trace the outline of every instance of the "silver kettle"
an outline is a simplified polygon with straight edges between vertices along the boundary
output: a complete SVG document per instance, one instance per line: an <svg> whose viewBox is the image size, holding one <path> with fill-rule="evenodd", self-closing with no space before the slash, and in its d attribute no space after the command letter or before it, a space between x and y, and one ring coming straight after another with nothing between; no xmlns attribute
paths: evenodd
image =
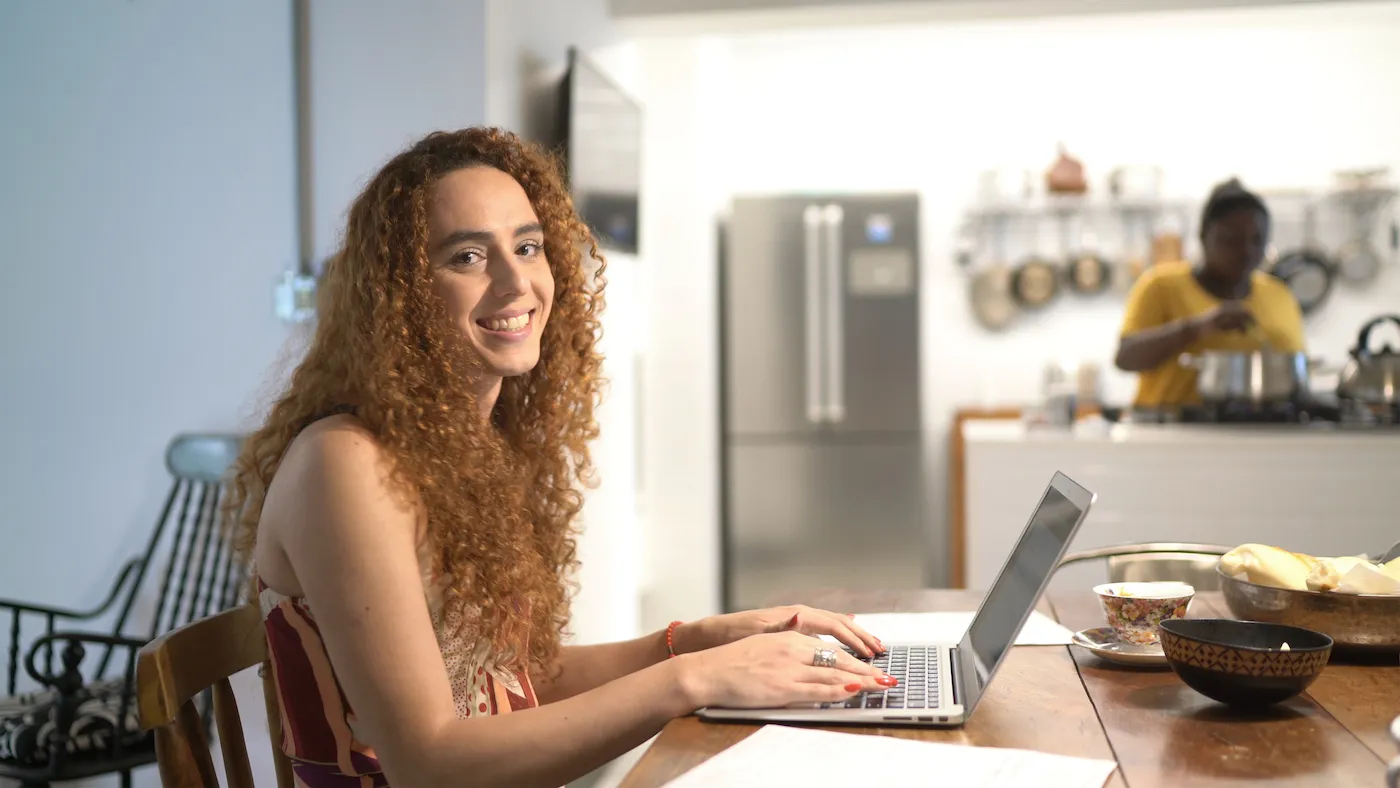
<svg viewBox="0 0 1400 788"><path fill-rule="evenodd" d="M1392 347L1388 341L1378 350L1373 350L1370 346L1371 333L1376 327L1388 322L1400 326L1400 315L1383 315L1368 322L1360 331L1356 347L1350 351L1351 357L1340 373L1337 392L1339 399L1369 405L1400 405L1400 348Z"/></svg>

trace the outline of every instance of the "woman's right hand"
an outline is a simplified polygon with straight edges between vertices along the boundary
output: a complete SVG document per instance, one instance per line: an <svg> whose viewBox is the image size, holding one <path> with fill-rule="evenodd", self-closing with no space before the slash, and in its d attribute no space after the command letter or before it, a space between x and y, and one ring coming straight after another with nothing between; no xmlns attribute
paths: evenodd
<svg viewBox="0 0 1400 788"><path fill-rule="evenodd" d="M863 691L882 692L898 682L882 671L847 654L840 645L792 631L778 633L753 635L725 645L678 657L683 691L696 708L711 706L735 708L768 708L803 702L841 702ZM817 649L832 649L836 658L836 667L823 667L812 664Z"/></svg>
<svg viewBox="0 0 1400 788"><path fill-rule="evenodd" d="M1193 319L1191 325L1195 336L1200 336L1229 331L1242 331L1247 329L1255 322L1253 316L1240 301L1226 301L1209 311Z"/></svg>

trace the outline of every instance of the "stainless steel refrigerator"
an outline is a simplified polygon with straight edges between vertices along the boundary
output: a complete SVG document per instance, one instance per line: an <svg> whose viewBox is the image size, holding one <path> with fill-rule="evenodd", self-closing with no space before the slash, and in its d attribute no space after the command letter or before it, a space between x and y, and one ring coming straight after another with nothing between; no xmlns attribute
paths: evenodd
<svg viewBox="0 0 1400 788"><path fill-rule="evenodd" d="M927 584L928 566L920 405L918 198L912 194L737 198L722 228L720 301L722 334L722 540L724 605L729 611L760 606L785 590L830 586L857 589L919 588Z"/></svg>

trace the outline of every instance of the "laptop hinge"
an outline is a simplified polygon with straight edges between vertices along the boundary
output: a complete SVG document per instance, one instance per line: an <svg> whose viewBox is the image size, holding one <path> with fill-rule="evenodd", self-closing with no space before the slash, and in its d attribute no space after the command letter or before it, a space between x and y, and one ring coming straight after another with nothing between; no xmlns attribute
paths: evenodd
<svg viewBox="0 0 1400 788"><path fill-rule="evenodd" d="M950 654L949 675L951 691L954 704L961 704L962 700L959 696L959 686L958 675L960 658L959 657L959 647L954 646L950 650Z"/></svg>

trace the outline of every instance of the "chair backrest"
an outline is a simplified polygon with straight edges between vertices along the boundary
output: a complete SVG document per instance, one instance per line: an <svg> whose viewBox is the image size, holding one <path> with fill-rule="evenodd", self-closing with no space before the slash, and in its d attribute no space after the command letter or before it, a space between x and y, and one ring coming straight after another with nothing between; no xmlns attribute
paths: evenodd
<svg viewBox="0 0 1400 788"><path fill-rule="evenodd" d="M159 582L153 616L142 634L149 638L236 605L246 579L245 568L236 558L230 535L222 526L220 511L228 471L240 451L242 436L229 434L184 434L175 437L167 447L166 464L173 481L142 558L134 564L134 576L117 615L113 635L123 635L148 577ZM110 652L99 662L94 679L104 676Z"/></svg>
<svg viewBox="0 0 1400 788"><path fill-rule="evenodd" d="M1219 590L1220 584L1216 566L1220 556L1232 549L1228 546L1193 543L1162 542L1115 545L1070 553L1060 562L1059 567L1096 560L1106 560L1109 582L1128 582L1174 580L1190 583L1197 591Z"/></svg>
<svg viewBox="0 0 1400 788"><path fill-rule="evenodd" d="M1109 582L1122 582L1182 581L1189 584L1199 591L1214 591L1220 589L1220 582L1216 567L1220 556L1178 552L1109 557L1108 562Z"/></svg>
<svg viewBox="0 0 1400 788"><path fill-rule="evenodd" d="M219 738L225 771L230 788L254 788L239 712L229 678L240 671L266 662L266 636L258 609L253 605L242 605L184 625L153 640L140 651L136 669L139 718L143 728L155 730L157 758L163 785L185 788L218 788L219 783L194 697L212 688L214 719ZM280 748L280 719L270 691L265 693L278 788L293 788L290 766Z"/></svg>

